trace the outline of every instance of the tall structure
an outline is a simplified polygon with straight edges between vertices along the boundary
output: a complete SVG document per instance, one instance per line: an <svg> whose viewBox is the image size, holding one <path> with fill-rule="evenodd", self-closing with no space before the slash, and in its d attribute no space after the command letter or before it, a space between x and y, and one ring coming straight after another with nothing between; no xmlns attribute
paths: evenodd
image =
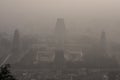
<svg viewBox="0 0 120 80"><path fill-rule="evenodd" d="M107 57L107 46L106 37L106 33L104 31L101 33L101 37L100 44L101 51L105 57L106 55Z"/></svg>
<svg viewBox="0 0 120 80"><path fill-rule="evenodd" d="M57 68L62 68L64 64L65 61L64 56L64 50L65 36L65 28L64 19L60 18L58 18L56 23L55 34L55 48L56 46L55 53L55 59L54 60Z"/></svg>
<svg viewBox="0 0 120 80"><path fill-rule="evenodd" d="M105 68L105 66L111 68L109 67L114 68L118 67L118 63L115 57L112 57L112 58L108 56L107 49L107 44L106 37L106 33L103 31L101 34L101 43L100 41L101 47L101 51L100 51L103 56L104 56L101 60L102 64L100 65L103 65Z"/></svg>
<svg viewBox="0 0 120 80"><path fill-rule="evenodd" d="M13 40L12 48L13 52L18 52L20 48L20 35L18 30L16 29L14 33Z"/></svg>
<svg viewBox="0 0 120 80"><path fill-rule="evenodd" d="M12 49L11 53L12 53L9 59L8 58L8 63L13 64L17 63L19 61L20 53L20 35L18 30L16 29L14 33L13 38Z"/></svg>
<svg viewBox="0 0 120 80"><path fill-rule="evenodd" d="M56 47L57 51L59 48L59 50L63 50L64 49L65 35L65 26L64 19L60 18L58 18L56 24L55 33Z"/></svg>
<svg viewBox="0 0 120 80"><path fill-rule="evenodd" d="M105 48L106 48L106 33L103 31L101 34L101 46Z"/></svg>

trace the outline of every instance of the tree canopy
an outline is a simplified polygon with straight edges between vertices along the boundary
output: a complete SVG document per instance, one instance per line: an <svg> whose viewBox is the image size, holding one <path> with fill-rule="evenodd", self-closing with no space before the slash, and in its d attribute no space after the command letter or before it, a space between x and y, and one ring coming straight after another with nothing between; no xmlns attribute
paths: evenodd
<svg viewBox="0 0 120 80"><path fill-rule="evenodd" d="M2 65L0 68L0 80L17 80L15 78L10 71L10 64L4 64L6 65Z"/></svg>

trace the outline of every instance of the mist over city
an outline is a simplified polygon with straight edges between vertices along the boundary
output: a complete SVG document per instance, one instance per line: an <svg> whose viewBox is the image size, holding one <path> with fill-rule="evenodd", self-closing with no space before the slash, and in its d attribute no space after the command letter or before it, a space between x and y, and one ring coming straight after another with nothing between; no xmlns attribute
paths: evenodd
<svg viewBox="0 0 120 80"><path fill-rule="evenodd" d="M120 36L119 38L120 32L120 1L118 0L0 0L0 80L58 80L120 80Z"/></svg>

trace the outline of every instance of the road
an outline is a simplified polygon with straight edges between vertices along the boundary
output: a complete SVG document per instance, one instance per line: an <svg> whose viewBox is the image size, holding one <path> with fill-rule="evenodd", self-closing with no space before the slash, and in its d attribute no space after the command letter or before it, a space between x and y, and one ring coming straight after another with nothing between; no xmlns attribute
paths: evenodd
<svg viewBox="0 0 120 80"><path fill-rule="evenodd" d="M4 65L8 60L10 58L11 54L6 55L8 56L3 57L3 60L2 58L0 66Z"/></svg>

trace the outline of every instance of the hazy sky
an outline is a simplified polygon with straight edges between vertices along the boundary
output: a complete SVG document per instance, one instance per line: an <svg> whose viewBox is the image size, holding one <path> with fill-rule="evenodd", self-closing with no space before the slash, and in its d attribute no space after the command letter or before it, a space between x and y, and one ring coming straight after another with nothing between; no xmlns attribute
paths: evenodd
<svg viewBox="0 0 120 80"><path fill-rule="evenodd" d="M6 29L10 31L14 29L16 27L27 32L36 32L49 31L49 29L51 29L55 27L56 19L60 17L65 19L65 22L68 29L72 30L72 33L76 33L77 35L80 31L87 32L92 32L94 30L99 30L105 29L111 37L111 33L112 34L112 38L118 38L116 39L120 40L118 37L119 37L120 31L120 0L0 0L0 26L2 29ZM86 31L83 31L84 30Z"/></svg>

